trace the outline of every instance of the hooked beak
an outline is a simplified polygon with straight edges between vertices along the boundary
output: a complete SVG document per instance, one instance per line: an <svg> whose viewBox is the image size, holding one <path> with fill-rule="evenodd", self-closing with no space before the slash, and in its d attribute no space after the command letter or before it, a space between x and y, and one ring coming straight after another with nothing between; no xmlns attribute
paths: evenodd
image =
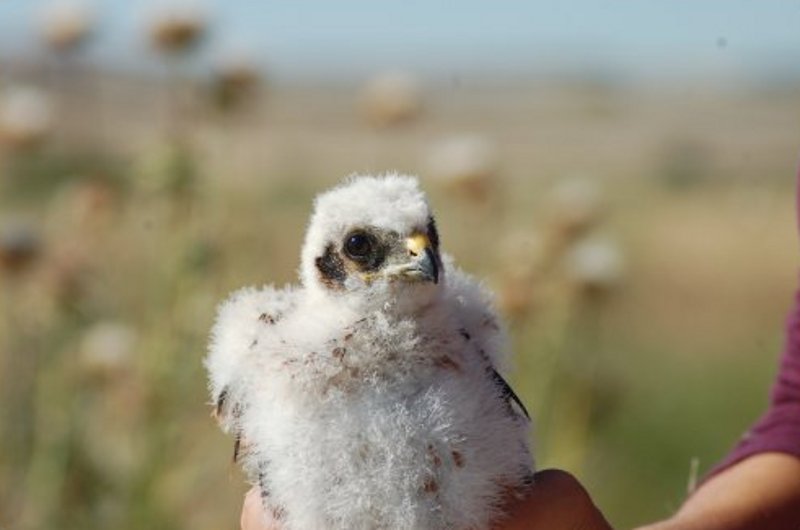
<svg viewBox="0 0 800 530"><path fill-rule="evenodd" d="M403 266L398 272L399 276L409 280L438 283L439 275L439 267L435 252L429 239L426 234L415 234L406 239L406 247L413 260L408 264Z"/></svg>

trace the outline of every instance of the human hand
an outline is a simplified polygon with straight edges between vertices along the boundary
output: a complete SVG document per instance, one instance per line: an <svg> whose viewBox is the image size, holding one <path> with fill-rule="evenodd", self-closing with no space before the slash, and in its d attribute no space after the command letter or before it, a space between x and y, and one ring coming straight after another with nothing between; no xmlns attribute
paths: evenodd
<svg viewBox="0 0 800 530"><path fill-rule="evenodd" d="M800 459L790 454L766 452L748 457L704 482L688 499L676 514L668 520L638 528L637 530L782 530L797 529L800 518Z"/></svg>
<svg viewBox="0 0 800 530"><path fill-rule="evenodd" d="M262 502L260 489L257 486L250 489L245 497L240 522L241 530L280 530L277 522L272 515L265 510Z"/></svg>
<svg viewBox="0 0 800 530"><path fill-rule="evenodd" d="M594 504L588 493L575 477L562 470L551 469L535 473L533 484L524 499L510 502L507 509L509 517L493 526L493 530L613 530L600 511Z"/></svg>
<svg viewBox="0 0 800 530"><path fill-rule="evenodd" d="M558 470L546 470L535 474L533 484L524 499L510 501L508 507L509 517L493 526L493 530L613 530L596 507L587 492L573 476L566 472ZM271 515L264 512L258 488L253 488L248 493L245 499L241 519L241 530L279 530L279 525Z"/></svg>

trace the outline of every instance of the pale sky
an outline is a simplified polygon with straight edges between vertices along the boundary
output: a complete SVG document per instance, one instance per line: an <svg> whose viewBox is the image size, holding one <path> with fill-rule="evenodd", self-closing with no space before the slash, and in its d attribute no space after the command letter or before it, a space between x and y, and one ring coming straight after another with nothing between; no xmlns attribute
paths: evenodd
<svg viewBox="0 0 800 530"><path fill-rule="evenodd" d="M734 0L625 0L553 2L508 0L289 0L206 0L201 4L214 24L204 54L205 58L230 48L246 50L277 79L360 77L392 66L436 76L485 73L523 77L552 72L617 74L632 78L701 77L723 79L739 77L800 79L800 1ZM121 68L146 68L153 59L142 37L147 14L168 2L151 0L94 0L93 5L101 22L98 35L86 52L95 60ZM48 0L0 0L0 59L36 50L36 14Z"/></svg>

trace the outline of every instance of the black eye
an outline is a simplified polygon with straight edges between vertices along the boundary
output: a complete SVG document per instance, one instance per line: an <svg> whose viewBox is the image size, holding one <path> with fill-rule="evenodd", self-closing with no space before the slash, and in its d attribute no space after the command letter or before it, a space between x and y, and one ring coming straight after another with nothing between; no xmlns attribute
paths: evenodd
<svg viewBox="0 0 800 530"><path fill-rule="evenodd" d="M367 260L372 252L374 244L371 236L362 232L356 232L347 236L345 240L344 249L345 253L351 258L356 261L363 261Z"/></svg>

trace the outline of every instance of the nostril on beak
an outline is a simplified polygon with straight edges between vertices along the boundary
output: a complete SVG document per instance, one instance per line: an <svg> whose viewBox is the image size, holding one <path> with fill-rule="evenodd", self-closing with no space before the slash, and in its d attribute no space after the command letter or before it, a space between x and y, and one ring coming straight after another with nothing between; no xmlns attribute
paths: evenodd
<svg viewBox="0 0 800 530"><path fill-rule="evenodd" d="M409 250L409 255L413 257L417 257L418 255L418 253L413 251L414 250Z"/></svg>

